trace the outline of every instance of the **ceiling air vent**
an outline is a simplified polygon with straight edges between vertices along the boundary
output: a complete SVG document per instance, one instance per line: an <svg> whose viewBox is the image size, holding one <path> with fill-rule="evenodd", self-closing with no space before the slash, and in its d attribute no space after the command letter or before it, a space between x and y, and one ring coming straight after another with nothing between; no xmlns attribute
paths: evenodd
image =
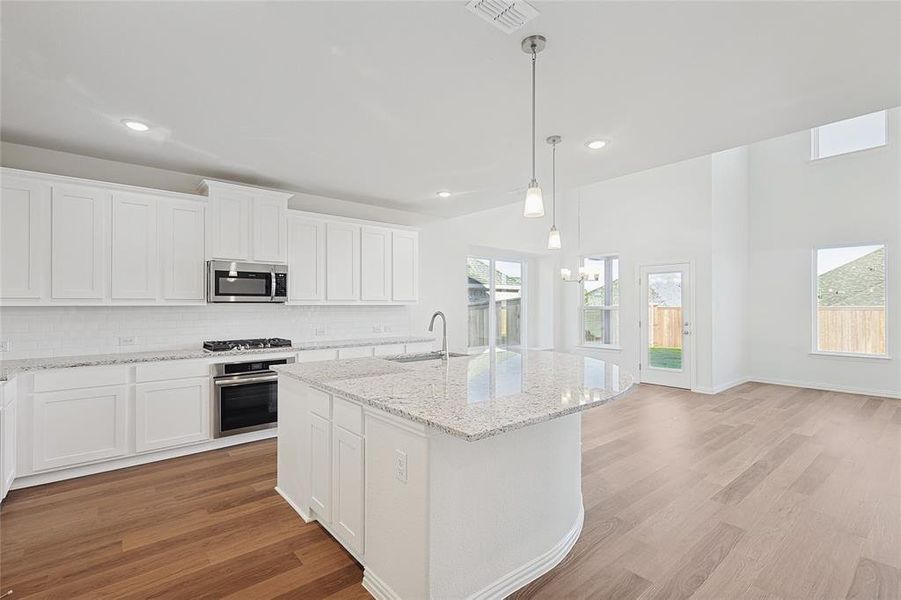
<svg viewBox="0 0 901 600"><path fill-rule="evenodd" d="M467 5L467 9L506 33L512 33L520 29L528 22L538 16L539 12L525 1L497 0L471 0Z"/></svg>

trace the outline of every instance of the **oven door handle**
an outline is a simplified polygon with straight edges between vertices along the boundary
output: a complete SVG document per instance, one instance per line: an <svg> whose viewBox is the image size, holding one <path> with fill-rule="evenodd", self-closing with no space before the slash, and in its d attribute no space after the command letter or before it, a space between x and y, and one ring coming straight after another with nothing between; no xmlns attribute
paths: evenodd
<svg viewBox="0 0 901 600"><path fill-rule="evenodd" d="M218 387L229 387L247 384L269 382L277 381L279 375L275 374L268 375L247 377L239 376L226 378L214 379L214 384Z"/></svg>

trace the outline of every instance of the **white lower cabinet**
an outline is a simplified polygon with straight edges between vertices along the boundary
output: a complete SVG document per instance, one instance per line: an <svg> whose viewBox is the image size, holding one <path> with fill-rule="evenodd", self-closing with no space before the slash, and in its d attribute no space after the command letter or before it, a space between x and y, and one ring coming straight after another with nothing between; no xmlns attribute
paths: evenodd
<svg viewBox="0 0 901 600"><path fill-rule="evenodd" d="M11 486L16 474L17 442L17 400L14 395L16 390L14 384L8 383L0 389L0 501L5 497Z"/></svg>
<svg viewBox="0 0 901 600"><path fill-rule="evenodd" d="M203 377L180 380L140 383L135 386L135 448L137 452L153 451L180 445L204 441L210 438L210 399L209 378Z"/></svg>
<svg viewBox="0 0 901 600"><path fill-rule="evenodd" d="M363 440L360 436L333 424L332 435L332 479L333 483L332 506L332 521L334 534L347 544L348 548L362 555L363 545L364 494L363 477L364 469Z"/></svg>
<svg viewBox="0 0 901 600"><path fill-rule="evenodd" d="M128 385L117 385L39 393L33 394L33 469L37 471L63 467L123 456L127 454L127 413Z"/></svg>
<svg viewBox="0 0 901 600"><path fill-rule="evenodd" d="M331 423L317 414L310 413L310 478L310 498L311 508L315 510L320 520L327 524L331 521L331 427Z"/></svg>

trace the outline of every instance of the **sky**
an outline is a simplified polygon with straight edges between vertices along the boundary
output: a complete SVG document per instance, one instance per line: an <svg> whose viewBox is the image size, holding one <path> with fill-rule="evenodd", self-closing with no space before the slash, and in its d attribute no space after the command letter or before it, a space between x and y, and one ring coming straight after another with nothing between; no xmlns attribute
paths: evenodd
<svg viewBox="0 0 901 600"><path fill-rule="evenodd" d="M851 247L818 249L817 254L817 275L821 275L838 267L853 261L882 247L881 245L868 245Z"/></svg>

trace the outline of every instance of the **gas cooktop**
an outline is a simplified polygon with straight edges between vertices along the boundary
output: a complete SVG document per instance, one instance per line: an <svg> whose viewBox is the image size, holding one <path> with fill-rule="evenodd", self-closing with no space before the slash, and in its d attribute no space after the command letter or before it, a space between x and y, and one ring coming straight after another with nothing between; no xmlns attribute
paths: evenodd
<svg viewBox="0 0 901 600"><path fill-rule="evenodd" d="M291 340L280 338L257 338L253 339L228 340L220 341L205 341L202 346L206 351L217 352L236 350L258 349L273 348L290 347L292 343Z"/></svg>

